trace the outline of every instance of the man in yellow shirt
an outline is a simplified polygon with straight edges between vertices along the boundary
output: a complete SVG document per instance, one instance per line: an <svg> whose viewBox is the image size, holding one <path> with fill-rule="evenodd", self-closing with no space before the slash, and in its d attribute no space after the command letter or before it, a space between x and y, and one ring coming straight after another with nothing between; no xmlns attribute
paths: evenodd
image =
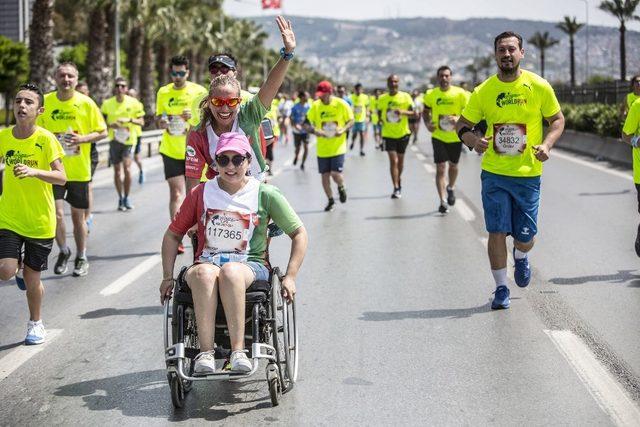
<svg viewBox="0 0 640 427"><path fill-rule="evenodd" d="M621 104L621 115L623 118L627 116L629 110L634 102L638 99L640 99L640 75L635 75L631 78L630 82L631 88L630 86L631 91L627 94L625 98Z"/></svg>
<svg viewBox="0 0 640 427"><path fill-rule="evenodd" d="M451 85L452 71L447 65L439 67L436 74L439 86L426 92L423 99L424 108L423 116L426 127L432 134L432 144L436 169L436 185L440 200L439 212L444 214L449 211L448 206L455 205L455 185L458 174L458 163L460 158L462 145L456 133L455 128L456 123L468 101L469 93L460 87ZM448 184L445 180L445 175L448 167Z"/></svg>
<svg viewBox="0 0 640 427"><path fill-rule="evenodd" d="M635 186L637 191L638 205L638 210L640 214L640 98L631 105L626 118L622 132L622 139L632 146L633 166L633 174ZM638 227L635 243L635 249L636 253L640 258L640 224ZM635 78L640 82L640 77Z"/></svg>
<svg viewBox="0 0 640 427"><path fill-rule="evenodd" d="M119 198L118 210L123 211L133 209L129 196L132 180L131 176L132 150L137 142L137 131L136 126L144 125L144 107L138 100L128 95L128 88L127 81L122 77L116 77L115 82L115 89L116 95L105 100L100 108L109 128L110 152L110 158L114 168L114 183Z"/></svg>
<svg viewBox="0 0 640 427"><path fill-rule="evenodd" d="M85 276L88 272L89 265L86 254L87 236L87 227L85 219L85 210L89 207L88 188L91 177L91 142L97 141L107 136L106 125L98 107L93 100L85 95L75 91L78 80L78 72L75 64L66 62L56 67L55 78L57 90L45 95L45 112L38 117L38 124L56 135L65 150L63 162L67 176L66 185L53 185L54 197L56 201L56 214L57 218L56 239L60 252L54 270L54 274L64 274L67 270L67 263L72 253L66 243L66 229L63 199L71 205L71 214L73 225L73 232L77 250L73 273L74 277Z"/></svg>
<svg viewBox="0 0 640 427"><path fill-rule="evenodd" d="M352 150L359 135L360 141L360 156L365 156L364 147L366 140L366 125L369 118L369 97L363 93L363 89L362 84L358 83L354 86L354 93L350 95L350 98L353 106L354 118L355 121L352 130L353 131L350 148Z"/></svg>
<svg viewBox="0 0 640 427"><path fill-rule="evenodd" d="M514 241L515 281L519 287L527 287L532 276L527 254L532 249L537 231L537 217L540 198L540 177L542 173L542 162L548 160L550 151L564 130L564 117L552 87L548 82L536 74L520 69L520 62L524 55L521 36L512 32L503 32L494 39L495 60L499 71L476 88L456 125L457 133L464 144L482 155L482 197L486 228L489 234L488 253L496 288L492 309L507 309L510 305L509 290L507 284L507 253L506 236L511 235ZM470 129L485 117L488 127L486 137L477 136ZM545 137L543 130L543 117L550 125Z"/></svg>
<svg viewBox="0 0 640 427"><path fill-rule="evenodd" d="M338 185L339 201L345 204L347 197L343 175L344 160L346 151L347 132L354 122L354 116L351 108L343 99L333 96L333 85L327 81L321 81L316 87L316 99L312 104L307 114L307 128L317 136L317 146L318 168L322 178L322 183L328 202L325 211L333 211L335 203L331 187L331 178Z"/></svg>
<svg viewBox="0 0 640 427"><path fill-rule="evenodd" d="M186 137L189 129L199 121L197 118L198 114L192 111L192 107L196 101L208 93L207 89L197 84L188 81L189 73L189 60L183 56L175 56L171 59L170 68L172 83L162 87L158 90L156 104L156 118L158 127L164 130L162 137L159 151L163 158L165 178L168 183L170 194L169 208L170 218L174 217L185 195L185 161ZM182 244L179 249L180 254L184 252Z"/></svg>
<svg viewBox="0 0 640 427"><path fill-rule="evenodd" d="M381 136L381 123L380 123L378 107L377 103L379 98L382 94L382 89L375 89L370 98L370 106L369 106L371 118L372 129L374 136L375 149L383 149L382 145Z"/></svg>
<svg viewBox="0 0 640 427"><path fill-rule="evenodd" d="M381 134L383 141L384 149L388 154L390 165L390 173L394 189L391 198L396 199L401 197L401 178L403 170L405 152L410 138L410 131L408 122L408 118L414 116L413 105L413 100L410 94L399 90L399 77L393 74L388 77L387 82L388 92L379 97L378 102L379 119L382 127Z"/></svg>
<svg viewBox="0 0 640 427"><path fill-rule="evenodd" d="M42 92L36 85L28 84L20 86L15 98L13 110L17 125L0 130L0 158L4 159L5 167L2 180L3 193L0 199L0 280L8 280L15 275L19 288L26 291L30 316L25 341L26 345L40 344L44 342L46 334L41 318L41 309L44 291L40 273L47 269L47 260L53 244L56 226L56 217L55 206L51 184L64 185L66 177L61 159L64 155L62 147L53 134L35 124L37 116L43 113L44 96ZM23 267L22 276L17 272Z"/></svg>

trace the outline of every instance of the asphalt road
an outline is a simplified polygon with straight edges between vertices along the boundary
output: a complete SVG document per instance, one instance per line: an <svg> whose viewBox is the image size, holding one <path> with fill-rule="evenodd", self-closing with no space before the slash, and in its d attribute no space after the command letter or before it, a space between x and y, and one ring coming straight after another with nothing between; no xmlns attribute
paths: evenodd
<svg viewBox="0 0 640 427"><path fill-rule="evenodd" d="M638 220L630 171L618 170L557 150L544 168L539 240L530 257L535 277L527 290L511 285L512 303L510 310L490 311L493 283L488 265L480 192L480 157L469 152L462 156L457 205L445 217L438 213L430 144L423 128L419 144L407 151L402 200L392 200L386 155L368 146L366 158L350 153L346 163L348 202L325 214L325 200L313 155L303 172L290 164L293 146L277 146L274 184L280 187L302 218L310 236L310 247L298 281L301 362L298 385L272 409L262 368L249 380L197 383L180 412L173 409L165 375L162 338L162 309L158 302L160 240L168 222L168 191L158 158L147 162L149 180L142 186L134 184L134 211L119 213L110 170L98 171L94 225L89 242L90 274L85 278L44 274L46 292L43 318L49 335L46 345L22 347L28 316L24 294L11 281L0 284L0 299L4 304L0 324L0 425L151 425L216 423L234 425L276 424L285 425L640 425L640 339L638 316L640 305L640 262L632 248ZM285 265L288 254L288 238L275 239L270 250L276 265ZM51 267L58 251L53 249ZM186 255L178 264L188 264Z"/></svg>

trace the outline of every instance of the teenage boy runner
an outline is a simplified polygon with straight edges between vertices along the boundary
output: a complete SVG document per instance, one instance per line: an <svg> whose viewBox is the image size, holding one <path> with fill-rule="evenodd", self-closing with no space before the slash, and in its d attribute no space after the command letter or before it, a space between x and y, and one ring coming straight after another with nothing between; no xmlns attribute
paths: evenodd
<svg viewBox="0 0 640 427"><path fill-rule="evenodd" d="M349 97L353 105L354 117L355 122L353 128L353 132L350 149L353 149L355 144L356 139L359 135L360 141L360 156L365 156L364 147L366 140L366 126L369 115L369 96L363 93L362 84L358 83L354 87L354 93Z"/></svg>

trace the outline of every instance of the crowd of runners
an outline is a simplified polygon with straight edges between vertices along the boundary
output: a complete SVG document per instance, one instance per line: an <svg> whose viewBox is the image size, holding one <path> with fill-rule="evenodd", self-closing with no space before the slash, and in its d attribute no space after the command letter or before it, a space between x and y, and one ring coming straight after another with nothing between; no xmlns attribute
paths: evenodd
<svg viewBox="0 0 640 427"><path fill-rule="evenodd" d="M295 279L306 250L305 227L277 188L265 184L273 170L274 145L292 147L294 167L307 171L313 143L328 212L336 208L335 191L341 204L348 201L344 174L345 156L349 150L362 157L379 149L387 153L391 199L401 199L405 154L409 144L416 143L422 122L430 133L435 168L435 204L443 216L455 205L460 156L465 147L482 155L482 200L488 240L489 263L496 287L492 309L506 309L510 304L507 274L508 235L513 239L514 281L520 287L528 286L532 277L528 256L535 242L543 165L564 129L564 118L551 85L537 74L519 68L524 53L522 37L514 32L499 33L494 42L496 73L470 92L452 84L454 70L444 64L435 70L436 86L423 92L401 91L401 75L387 75L385 90L356 84L352 89L326 81L318 82L313 92L278 93L294 54L295 40L291 24L280 17L276 20L284 42L279 59L256 94L242 90L237 78L241 66L232 54L222 51L209 57L210 85L206 88L189 80L191 63L183 56L172 57L168 72L172 82L159 89L154 113L156 128L163 130L159 150L168 187L169 226L162 245L163 279L160 289L161 301L172 295L176 255L185 251L182 241L186 234L199 236L194 267L188 271L199 325L213 318L218 292L228 317L241 316L240 297L253 280L265 276L266 226L270 219L292 239L292 250L283 287L290 299L295 293ZM15 278L21 289L26 289L30 313L26 344L39 344L46 338L40 315L43 287L40 278L55 240L59 250L53 273L64 274L73 251L66 241L64 202L70 205L75 249L72 276L88 275L87 241L93 224L91 183L98 163L96 142L107 137L115 187L114 208L124 212L134 209L132 162L138 163L138 185L146 181L139 157L141 132L146 112L123 77L115 78L114 95L98 106L81 87L76 65L62 62L55 69L56 90L45 95L36 85L22 85L14 100L16 125L0 131L0 154L6 164L0 208L0 279ZM623 139L633 147L634 175L640 207L640 80L636 75L633 81L635 97L627 107ZM196 362L196 373L214 370L212 330L199 327L202 352ZM233 337L232 369L245 370L251 368L243 352L243 331L240 326L230 331ZM634 247L640 257L640 225Z"/></svg>

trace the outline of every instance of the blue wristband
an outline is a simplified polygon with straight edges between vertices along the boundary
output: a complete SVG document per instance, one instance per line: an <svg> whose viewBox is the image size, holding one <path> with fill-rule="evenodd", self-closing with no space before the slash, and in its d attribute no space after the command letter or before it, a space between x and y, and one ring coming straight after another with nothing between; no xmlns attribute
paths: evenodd
<svg viewBox="0 0 640 427"><path fill-rule="evenodd" d="M294 56L294 52L286 53L285 49L283 46L280 51L280 56L286 61L290 61Z"/></svg>

